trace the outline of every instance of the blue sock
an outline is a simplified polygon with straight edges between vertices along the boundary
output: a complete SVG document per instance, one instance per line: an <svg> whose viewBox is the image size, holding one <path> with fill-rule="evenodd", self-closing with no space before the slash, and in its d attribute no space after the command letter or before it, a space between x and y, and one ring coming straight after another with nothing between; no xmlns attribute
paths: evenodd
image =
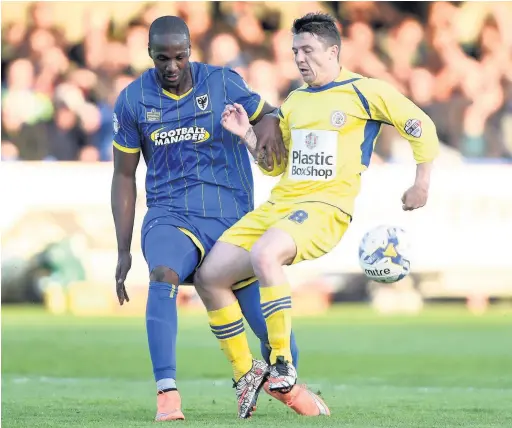
<svg viewBox="0 0 512 428"><path fill-rule="evenodd" d="M269 364L271 350L269 345L267 328L266 323L261 310L259 283L257 281L249 285L234 292L240 306L243 314L247 322L256 336L260 339L261 354L265 361ZM291 352L293 361L292 362L296 369L298 366L299 350L295 338L293 330L291 336Z"/></svg>
<svg viewBox="0 0 512 428"><path fill-rule="evenodd" d="M157 389L162 390L176 388L175 382L176 374L176 351L177 325L177 308L176 299L178 290L176 286L163 282L150 281L146 312L146 325L149 348L152 362L154 376L157 383Z"/></svg>

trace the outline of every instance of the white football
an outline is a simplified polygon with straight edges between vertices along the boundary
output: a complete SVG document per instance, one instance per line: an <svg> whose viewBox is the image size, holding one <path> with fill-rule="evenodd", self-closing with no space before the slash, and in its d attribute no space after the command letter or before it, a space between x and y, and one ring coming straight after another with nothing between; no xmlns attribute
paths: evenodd
<svg viewBox="0 0 512 428"><path fill-rule="evenodd" d="M374 281L382 283L391 283L399 281L408 275L410 271L410 246L406 232L402 228L393 226L381 225L367 232L363 237L359 246L359 263L365 274L369 278Z"/></svg>

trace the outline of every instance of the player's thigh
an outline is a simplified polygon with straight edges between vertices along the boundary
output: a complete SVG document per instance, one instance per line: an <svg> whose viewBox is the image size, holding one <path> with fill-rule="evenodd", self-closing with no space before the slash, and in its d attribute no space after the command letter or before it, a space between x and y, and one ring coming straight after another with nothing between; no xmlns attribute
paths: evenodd
<svg viewBox="0 0 512 428"><path fill-rule="evenodd" d="M196 276L195 284L201 287L209 287L211 283L215 283L219 286L226 287L231 287L235 284L242 287L255 281L251 279L254 275L250 259L250 251L255 242L262 236L268 226L268 213L272 208L272 204L266 203L257 209L247 214L228 229L220 236L217 242L202 264Z"/></svg>
<svg viewBox="0 0 512 428"><path fill-rule="evenodd" d="M295 258L297 251L297 247L293 235L289 232L277 227L270 227L254 245L251 252L251 258L257 272L265 266L269 266L278 263L281 265L288 265L292 263ZM282 219L278 219L275 224L279 224Z"/></svg>
<svg viewBox="0 0 512 428"><path fill-rule="evenodd" d="M345 233L350 223L350 217L336 207L326 204L318 202L296 204L292 212L272 226L286 232L292 237L295 242L296 248L296 253L293 264L306 260L310 260L318 258L330 252L339 242Z"/></svg>
<svg viewBox="0 0 512 428"><path fill-rule="evenodd" d="M160 224L150 228L143 234L142 241L142 248L149 270L151 280L161 280L164 282L169 282L161 278L162 272L166 273L166 270L170 270L176 273L179 282L181 283L193 273L200 261L200 251L196 245L190 237L177 227L173 225Z"/></svg>
<svg viewBox="0 0 512 428"><path fill-rule="evenodd" d="M203 289L222 288L231 288L233 284L253 276L253 271L250 259L250 253L242 247L226 242L219 241L213 247L206 257L195 275L194 282L196 286Z"/></svg>

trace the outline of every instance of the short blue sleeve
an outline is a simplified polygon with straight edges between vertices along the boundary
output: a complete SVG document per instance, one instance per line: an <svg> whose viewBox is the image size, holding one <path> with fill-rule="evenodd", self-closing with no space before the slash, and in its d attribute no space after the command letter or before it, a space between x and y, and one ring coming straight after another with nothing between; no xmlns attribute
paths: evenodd
<svg viewBox="0 0 512 428"><path fill-rule="evenodd" d="M140 151L140 135L139 135L135 112L130 102L127 89L124 89L118 97L115 106L113 116L113 146L122 151L128 153L136 153Z"/></svg>
<svg viewBox="0 0 512 428"><path fill-rule="evenodd" d="M228 97L228 102L241 104L248 114L250 121L253 121L260 113L265 103L265 101L261 99L260 95L252 91L242 77L234 71L230 69L224 69L227 95Z"/></svg>

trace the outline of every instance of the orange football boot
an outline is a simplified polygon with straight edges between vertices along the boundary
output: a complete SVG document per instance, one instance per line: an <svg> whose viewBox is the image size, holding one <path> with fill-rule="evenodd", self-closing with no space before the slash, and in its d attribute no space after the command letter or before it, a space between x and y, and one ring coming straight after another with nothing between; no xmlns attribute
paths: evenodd
<svg viewBox="0 0 512 428"><path fill-rule="evenodd" d="M181 420L185 419L184 415L181 409L181 398L179 392L176 390L172 390L167 392L159 391L157 397L157 413L155 418L155 422Z"/></svg>
<svg viewBox="0 0 512 428"><path fill-rule="evenodd" d="M297 384L293 386L290 392L286 393L274 392L270 391L268 381L264 385L265 392L274 398L280 401L300 415L307 416L330 416L330 410L322 399L307 388L307 386L303 384Z"/></svg>

